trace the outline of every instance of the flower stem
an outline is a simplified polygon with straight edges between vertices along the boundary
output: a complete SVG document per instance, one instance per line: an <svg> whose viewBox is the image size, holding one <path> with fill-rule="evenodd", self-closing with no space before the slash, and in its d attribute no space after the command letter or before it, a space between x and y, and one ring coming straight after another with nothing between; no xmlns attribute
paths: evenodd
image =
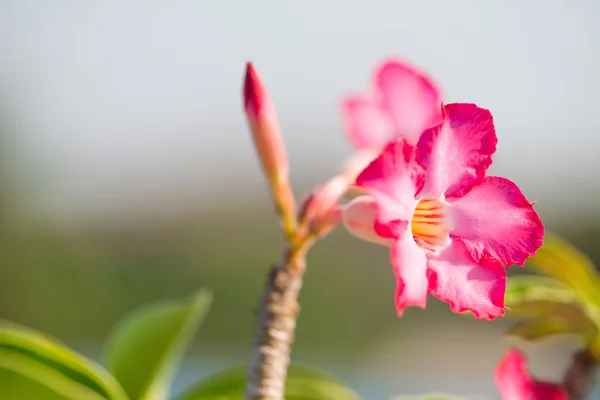
<svg viewBox="0 0 600 400"><path fill-rule="evenodd" d="M582 400L586 399L593 384L594 374L599 361L587 350L582 350L574 355L572 362L564 377L563 384L569 395L569 400Z"/></svg>
<svg viewBox="0 0 600 400"><path fill-rule="evenodd" d="M251 355L247 378L245 396L245 400L283 400L288 367L290 362L291 349L295 335L296 321L300 310L298 298L302 283L302 279L305 268L305 255L311 241L305 241L287 252L281 265L273 266L268 273L265 291L261 299L258 312L255 339Z"/></svg>

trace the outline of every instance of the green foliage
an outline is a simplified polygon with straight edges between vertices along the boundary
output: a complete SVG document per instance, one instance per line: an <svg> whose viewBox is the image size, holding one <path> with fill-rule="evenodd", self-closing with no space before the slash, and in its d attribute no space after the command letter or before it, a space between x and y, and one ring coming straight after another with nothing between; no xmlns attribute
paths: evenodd
<svg viewBox="0 0 600 400"><path fill-rule="evenodd" d="M288 376L285 389L285 400L358 400L359 396L335 378L325 373L311 367L300 365L291 365L288 371ZM229 368L205 379L191 388L178 398L178 400L242 400L244 391L247 366L243 365Z"/></svg>
<svg viewBox="0 0 600 400"><path fill-rule="evenodd" d="M568 286L554 279L548 277L524 275L510 278L508 283L505 300L506 305L510 308L508 315L524 317L526 319L509 329L509 334L515 335L527 340L538 340L551 335L562 334L573 334L580 335L586 343L591 342L598 333L598 328L582 306L576 293Z"/></svg>
<svg viewBox="0 0 600 400"><path fill-rule="evenodd" d="M212 297L209 292L203 290L186 299L177 301L167 301L145 307L126 318L115 328L107 347L109 368L113 375L95 363L68 349L55 340L29 329L7 322L0 324L0 398L27 400L163 400L168 397L173 377L185 350L210 307Z"/></svg>
<svg viewBox="0 0 600 400"><path fill-rule="evenodd" d="M0 398L5 399L17 398L23 400L56 399L89 400L123 400L128 398L119 384L108 372L98 365L64 346L56 340L29 329L10 322L0 322Z"/></svg>
<svg viewBox="0 0 600 400"><path fill-rule="evenodd" d="M516 276L508 279L505 303L510 310L506 315L510 317L519 317L521 321L509 329L509 334L515 335L527 340L537 340L560 334L571 334L579 336L596 357L600 357L600 277L595 267L587 257L574 247L556 235L547 234L543 245L528 262L528 267L547 276Z"/></svg>
<svg viewBox="0 0 600 400"><path fill-rule="evenodd" d="M107 348L107 360L108 368L121 383L131 399L148 400L158 400L167 398L174 375L185 350L191 341L199 325L209 309L212 299L211 294L203 290L190 297L181 301L170 301L145 307L134 313L119 324L109 340Z"/></svg>
<svg viewBox="0 0 600 400"><path fill-rule="evenodd" d="M527 266L536 270L545 275L552 277L561 282L569 286L580 300L580 304L584 307L593 319L600 323L600 280L597 269L588 257L572 245L554 234L546 234L544 240L544 245L537 251L536 256L530 259Z"/></svg>
<svg viewBox="0 0 600 400"><path fill-rule="evenodd" d="M107 345L107 362L109 371L64 346L56 340L30 329L8 322L0 322L0 399L38 400L164 400L168 398L174 376L184 353L212 304L212 295L207 291L201 290L188 298L162 302L144 307L128 316L113 330ZM286 400L359 400L358 395L328 374L306 366L292 365L289 370L286 386ZM192 400L205 399L215 400L242 399L245 385L246 367L235 367L217 374L196 384L182 396L179 400Z"/></svg>

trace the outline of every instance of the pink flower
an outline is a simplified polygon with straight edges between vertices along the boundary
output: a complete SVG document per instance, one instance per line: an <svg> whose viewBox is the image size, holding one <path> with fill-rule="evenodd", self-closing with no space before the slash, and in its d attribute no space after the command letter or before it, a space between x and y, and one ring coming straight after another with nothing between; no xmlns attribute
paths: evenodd
<svg viewBox="0 0 600 400"><path fill-rule="evenodd" d="M503 400L567 400L568 396L566 390L562 387L556 384L534 380L528 373L526 366L526 359L524 355L514 348L508 352L501 361L495 372L495 380Z"/></svg>
<svg viewBox="0 0 600 400"><path fill-rule="evenodd" d="M345 161L338 175L317 189L314 194L314 202L306 217L313 218L332 207L347 191L354 183L357 176L379 153L388 142L402 137L414 145L423 131L440 123L442 119L442 108L441 93L437 88L435 83L422 72L405 62L391 58L381 63L374 75L374 94L349 96L342 104L342 114L349 139L358 151Z"/></svg>
<svg viewBox="0 0 600 400"><path fill-rule="evenodd" d="M355 199L346 206L343 217L345 225L350 232L364 239L389 245L391 249L391 261L397 280L396 305L399 316L409 306L425 307L428 293L449 304L454 312L470 311L478 318L490 320L504 314L504 298L506 279L505 267L515 264L522 266L528 256L534 254L542 243L543 225L533 208L515 184L505 178L484 176L495 150L497 141L491 113L473 104L450 104L443 107L444 122L423 132L415 146L405 139L391 141L383 151L356 179L356 184L370 194Z"/></svg>
<svg viewBox="0 0 600 400"><path fill-rule="evenodd" d="M346 126L349 139L357 149L381 149L390 141L401 137L411 144L415 145L423 131L440 123L442 119L442 107L441 92L433 81L422 72L405 62L399 60L391 59L382 63L376 70L374 76L374 93L367 95L359 95L351 96L342 103L342 113Z"/></svg>

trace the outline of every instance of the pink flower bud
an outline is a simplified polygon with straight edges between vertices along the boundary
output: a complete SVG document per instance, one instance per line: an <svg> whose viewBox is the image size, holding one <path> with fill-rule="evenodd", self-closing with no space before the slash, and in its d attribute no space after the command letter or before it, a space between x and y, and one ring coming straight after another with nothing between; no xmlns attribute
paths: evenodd
<svg viewBox="0 0 600 400"><path fill-rule="evenodd" d="M257 152L264 171L270 181L287 180L289 166L285 146L281 134L274 106L266 88L252 64L248 61L246 72L243 93L245 111L250 127Z"/></svg>
<svg viewBox="0 0 600 400"><path fill-rule="evenodd" d="M339 224L342 220L342 215L343 209L339 206L335 206L331 208L312 223L311 230L316 236L322 237L326 235Z"/></svg>
<svg viewBox="0 0 600 400"><path fill-rule="evenodd" d="M344 175L337 175L321 186L317 187L311 196L309 201L304 204L305 209L302 216L302 222L307 224L308 226L312 226L316 221L320 219L334 207L336 206L338 201L345 193L350 183Z"/></svg>
<svg viewBox="0 0 600 400"><path fill-rule="evenodd" d="M252 64L248 61L246 71L243 92L244 108L248 120L254 143L260 162L270 184L271 194L282 226L289 242L295 241L296 227L296 205L289 179L289 165L285 147L278 123L274 106L267 90Z"/></svg>

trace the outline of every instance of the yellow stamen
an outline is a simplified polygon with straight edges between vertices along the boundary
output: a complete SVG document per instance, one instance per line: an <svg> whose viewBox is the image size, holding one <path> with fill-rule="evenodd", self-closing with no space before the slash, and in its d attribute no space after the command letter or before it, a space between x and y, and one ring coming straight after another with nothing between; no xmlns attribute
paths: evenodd
<svg viewBox="0 0 600 400"><path fill-rule="evenodd" d="M412 235L421 240L430 246L435 246L440 244L445 241L450 230L447 226L445 215L445 202L442 200L436 200L431 199L427 200L421 200L417 205L411 223Z"/></svg>

